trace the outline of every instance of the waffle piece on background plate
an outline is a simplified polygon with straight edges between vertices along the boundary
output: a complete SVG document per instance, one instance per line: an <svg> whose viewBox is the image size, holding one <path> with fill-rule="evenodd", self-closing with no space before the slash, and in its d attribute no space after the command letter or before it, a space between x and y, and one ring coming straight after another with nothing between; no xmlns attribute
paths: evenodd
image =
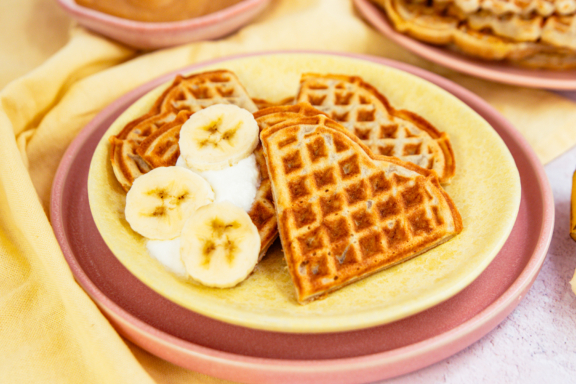
<svg viewBox="0 0 576 384"><path fill-rule="evenodd" d="M178 75L172 83L156 101L147 114L127 124L123 130L117 135L110 137L111 151L111 158L114 174L125 191L129 191L134 179L154 168L138 155L138 148L142 142L165 124L173 121L180 111L184 110L193 113L208 106L216 104L234 104L251 112L255 112L257 108L234 73L226 70L218 70L191 75L187 77Z"/></svg>
<svg viewBox="0 0 576 384"><path fill-rule="evenodd" d="M302 75L297 101L310 103L315 108L320 110L355 134L373 153L388 156L394 156L427 169L434 170L442 183L449 183L455 172L455 163L453 151L447 134L439 131L425 119L410 111L394 109L385 97L369 84L365 83L360 77L340 75L324 75L308 73Z"/></svg>
<svg viewBox="0 0 576 384"><path fill-rule="evenodd" d="M458 8L463 12L469 14L475 13L479 11L486 11L496 15L504 15L508 14L524 16L530 16L534 15L545 16L549 16L554 14L561 15L571 15L576 13L576 0L431 0L435 6L444 7L452 5ZM412 3L427 4L429 0L411 0Z"/></svg>
<svg viewBox="0 0 576 384"><path fill-rule="evenodd" d="M576 26L571 15L566 18L553 16L543 20L543 28L536 22L510 16L498 19L494 16L487 25L487 17L475 15L472 24L467 20L461 20L462 16L448 11L450 8L440 10L427 4L409 3L403 0L372 0L383 8L396 30L428 43L443 45L472 56L487 60L504 60L515 64L546 69L568 69L574 67L576 50L572 48L576 34ZM501 33L510 36L514 35L518 40L494 33L492 27ZM471 27L471 24L478 27L485 27L477 30ZM534 42L535 34L540 36Z"/></svg>
<svg viewBox="0 0 576 384"><path fill-rule="evenodd" d="M576 56L571 54L564 55L552 53L553 54L539 53L521 61L521 65L528 68L538 69L547 68L545 67L556 69L567 69L576 68Z"/></svg>
<svg viewBox="0 0 576 384"><path fill-rule="evenodd" d="M555 46L568 48L572 51L576 51L576 15L572 15L570 16L552 16L547 19L542 30L542 36L541 40Z"/></svg>
<svg viewBox="0 0 576 384"><path fill-rule="evenodd" d="M296 288L297 300L302 304L323 296L346 285L416 256L448 240L462 230L462 220L452 201L439 184L436 173L392 157L374 155L366 145L342 126L322 115L281 122L261 132L261 139L267 161L278 218L280 235L291 277Z"/></svg>
<svg viewBox="0 0 576 384"><path fill-rule="evenodd" d="M449 6L443 10L436 10L441 14L456 17L461 23L465 23L467 27L477 31L489 31L494 35L510 39L517 42L539 42L563 49L576 50L576 15L562 16L554 15L547 17L543 17L538 15L524 16L511 14L503 15L498 15L485 11L480 11L475 13L469 14L464 13L454 6Z"/></svg>

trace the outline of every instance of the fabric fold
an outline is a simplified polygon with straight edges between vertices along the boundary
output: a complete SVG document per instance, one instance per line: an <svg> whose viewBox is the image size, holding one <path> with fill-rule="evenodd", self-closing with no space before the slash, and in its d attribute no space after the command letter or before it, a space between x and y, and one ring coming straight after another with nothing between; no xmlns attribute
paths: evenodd
<svg viewBox="0 0 576 384"><path fill-rule="evenodd" d="M121 339L88 296L76 283L66 263L48 220L51 186L59 163L66 149L82 128L110 103L132 89L168 72L202 61L243 53L286 50L317 50L369 54L406 62L443 75L475 92L509 119L532 145L543 162L550 161L576 143L576 103L556 94L545 91L519 88L485 81L456 73L428 62L402 49L376 32L359 17L349 0L277 0L256 20L236 33L217 41L195 43L153 52L139 52L77 27L73 28L69 43L37 69L7 85L0 93L0 299L3 308L0 323L0 354L0 382L13 383L213 383L221 381L176 366L151 355Z"/></svg>

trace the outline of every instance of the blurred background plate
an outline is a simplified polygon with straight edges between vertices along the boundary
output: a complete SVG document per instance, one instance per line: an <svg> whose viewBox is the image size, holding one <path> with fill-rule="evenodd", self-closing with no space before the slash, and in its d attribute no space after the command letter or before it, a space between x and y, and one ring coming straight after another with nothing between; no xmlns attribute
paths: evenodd
<svg viewBox="0 0 576 384"><path fill-rule="evenodd" d="M356 7L362 16L379 32L404 48L425 59L450 69L476 77L502 83L525 87L550 89L555 90L576 90L576 70L551 70L529 69L507 64L476 59L451 51L446 48L425 43L396 31L387 18L384 12L369 0L353 0Z"/></svg>
<svg viewBox="0 0 576 384"><path fill-rule="evenodd" d="M63 158L54 181L51 204L51 222L65 257L77 281L95 301L119 332L137 345L162 358L186 368L229 380L258 383L280 382L333 383L369 382L405 374L435 363L467 347L496 327L519 303L534 281L544 260L551 238L554 219L553 197L543 168L530 146L504 118L485 102L467 90L441 77L405 64L373 57L345 55L394 67L419 76L447 90L467 104L489 122L506 143L519 169L522 186L522 198L516 223L506 243L487 269L470 285L454 297L426 311L394 323L358 331L311 335L260 331L228 324L199 315L175 304L152 291L128 272L113 255L98 233L88 205L87 186L88 171L93 152L103 134L122 112L145 93L171 79L175 72L144 85L125 95L100 113L79 135L70 146ZM184 69L190 72L205 65L200 64Z"/></svg>
<svg viewBox="0 0 576 384"><path fill-rule="evenodd" d="M270 0L245 0L216 12L203 16L187 20L170 22L145 22L125 19L78 5L74 0L58 0L59 4L80 24L107 37L136 48L145 49L152 49L163 48L198 41L216 39L227 35L247 24L265 9Z"/></svg>

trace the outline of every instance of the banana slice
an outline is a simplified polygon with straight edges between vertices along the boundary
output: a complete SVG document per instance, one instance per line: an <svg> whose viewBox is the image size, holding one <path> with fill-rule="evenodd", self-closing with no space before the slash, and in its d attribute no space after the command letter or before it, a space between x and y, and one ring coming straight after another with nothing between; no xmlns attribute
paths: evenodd
<svg viewBox="0 0 576 384"><path fill-rule="evenodd" d="M223 288L232 287L245 280L253 270L257 262L260 249L260 238L257 229L248 215L244 210L228 202L210 204L200 208L188 219L182 231L180 254L187 272L193 279L206 286Z"/></svg>
<svg viewBox="0 0 576 384"><path fill-rule="evenodd" d="M219 170L235 164L252 154L259 141L259 128L252 114L246 110L234 105L217 104L194 113L187 122L183 124L180 133L179 144L180 152L188 167L198 171Z"/></svg>
<svg viewBox="0 0 576 384"><path fill-rule="evenodd" d="M159 167L137 178L127 194L125 212L126 219L134 231L149 239L164 240L174 239L179 236L186 220L201 206L211 203L214 199L214 193L210 185L204 178L185 168L173 166L171 167Z"/></svg>

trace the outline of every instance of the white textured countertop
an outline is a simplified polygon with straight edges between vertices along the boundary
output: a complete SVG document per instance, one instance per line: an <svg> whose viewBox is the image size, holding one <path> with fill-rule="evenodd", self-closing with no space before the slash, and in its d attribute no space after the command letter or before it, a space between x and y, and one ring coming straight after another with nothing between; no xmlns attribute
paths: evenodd
<svg viewBox="0 0 576 384"><path fill-rule="evenodd" d="M554 194L555 206L555 225L553 237L546 259L534 284L515 310L496 328L477 342L455 355L431 366L407 375L386 381L386 384L473 383L507 384L576 383L576 296L572 291L569 283L576 268L576 243L569 237L569 221L572 174L576 168L576 146L545 167ZM576 92L571 95L576 100Z"/></svg>

